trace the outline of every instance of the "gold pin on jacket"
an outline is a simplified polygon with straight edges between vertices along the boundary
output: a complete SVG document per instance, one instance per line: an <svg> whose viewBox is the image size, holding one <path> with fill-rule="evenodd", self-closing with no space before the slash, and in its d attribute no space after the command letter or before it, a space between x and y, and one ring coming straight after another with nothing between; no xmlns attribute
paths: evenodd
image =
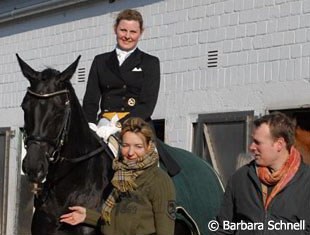
<svg viewBox="0 0 310 235"><path fill-rule="evenodd" d="M136 102L137 101L133 98L129 98L128 101L128 105L131 106L135 106Z"/></svg>

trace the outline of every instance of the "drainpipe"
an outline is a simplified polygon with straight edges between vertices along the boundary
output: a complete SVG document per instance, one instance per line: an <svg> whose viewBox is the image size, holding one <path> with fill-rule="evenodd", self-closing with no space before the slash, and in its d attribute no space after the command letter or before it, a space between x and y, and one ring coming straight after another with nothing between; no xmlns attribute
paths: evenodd
<svg viewBox="0 0 310 235"><path fill-rule="evenodd" d="M9 12L7 12L0 14L0 24L18 19L29 16L42 13L60 8L74 5L90 1L91 0L52 0L48 1L36 4L18 9L15 9ZM109 0L110 3L114 2L113 0Z"/></svg>

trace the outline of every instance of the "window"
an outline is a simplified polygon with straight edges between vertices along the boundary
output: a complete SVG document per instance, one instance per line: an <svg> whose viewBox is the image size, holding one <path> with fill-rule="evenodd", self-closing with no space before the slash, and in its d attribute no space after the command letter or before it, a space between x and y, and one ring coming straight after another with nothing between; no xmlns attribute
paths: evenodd
<svg viewBox="0 0 310 235"><path fill-rule="evenodd" d="M223 113L203 114L199 115L196 123L194 123L193 152L211 164L220 176L225 186L228 179L236 171L237 160L238 156L244 155L249 157L248 148L250 140L250 134L254 112L252 111L245 111L243 112L233 112Z"/></svg>

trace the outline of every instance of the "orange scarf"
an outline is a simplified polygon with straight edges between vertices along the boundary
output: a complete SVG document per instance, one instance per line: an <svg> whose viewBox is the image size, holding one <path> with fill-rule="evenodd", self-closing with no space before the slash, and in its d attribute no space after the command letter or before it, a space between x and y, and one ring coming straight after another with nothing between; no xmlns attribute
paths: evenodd
<svg viewBox="0 0 310 235"><path fill-rule="evenodd" d="M257 167L258 176L262 184L264 204L265 209L266 211L268 207L273 198L289 183L294 176L298 170L301 162L301 158L300 154L296 148L292 147L288 158L284 165L283 164L282 168L275 172L271 173L267 167ZM269 195L267 195L267 186L274 186L274 187Z"/></svg>

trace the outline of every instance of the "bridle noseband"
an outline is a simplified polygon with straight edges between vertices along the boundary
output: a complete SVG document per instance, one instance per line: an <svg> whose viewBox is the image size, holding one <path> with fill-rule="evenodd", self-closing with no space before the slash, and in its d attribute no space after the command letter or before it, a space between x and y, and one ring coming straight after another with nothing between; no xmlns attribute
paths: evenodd
<svg viewBox="0 0 310 235"><path fill-rule="evenodd" d="M55 147L52 153L53 154L50 154L46 153L49 162L56 163L60 158L60 151L64 143L66 137L68 133L69 124L70 120L71 109L70 102L68 94L70 92L66 89L54 92L43 94L34 92L28 88L27 93L37 98L42 99L46 99L63 94L67 94L67 99L65 103L65 113L63 121L59 132L56 137L57 138L51 139L44 137L33 135L28 135L25 130L24 135L24 140L25 148L27 149L28 144L45 142Z"/></svg>

